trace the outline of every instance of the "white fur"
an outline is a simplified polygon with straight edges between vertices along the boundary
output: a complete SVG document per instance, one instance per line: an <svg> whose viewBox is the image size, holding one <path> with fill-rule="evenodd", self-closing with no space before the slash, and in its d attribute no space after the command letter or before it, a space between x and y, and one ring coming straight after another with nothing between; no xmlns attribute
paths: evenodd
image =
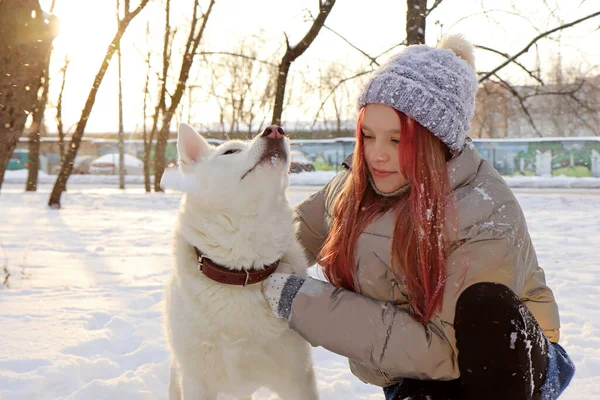
<svg viewBox="0 0 600 400"><path fill-rule="evenodd" d="M458 56L464 60L475 70L475 61L474 50L473 45L469 42L460 34L455 34L443 37L438 44L438 48L444 49L448 49L452 51Z"/></svg>
<svg viewBox="0 0 600 400"><path fill-rule="evenodd" d="M259 387L267 387L278 393L281 399L318 399L310 346L297 334L288 328L288 321L275 318L261 291L261 283L245 287L220 284L205 277L197 268L196 258L192 245L196 246L215 262L236 269L252 266L259 269L281 258L280 268L288 268L302 276L306 276L307 263L296 237L292 211L284 194L288 184L289 154L289 140L285 138L287 159L259 165L241 179L260 159L269 139L258 136L250 142L230 141L216 147L209 144L188 126L182 124L179 129L178 145L181 180L188 183L177 187L186 189L179 212L174 244L175 267L166 288L165 309L166 337L172 356L169 399L215 400L220 393L248 400ZM222 155L228 149L240 149L236 154ZM168 180L162 184L169 187Z"/></svg>

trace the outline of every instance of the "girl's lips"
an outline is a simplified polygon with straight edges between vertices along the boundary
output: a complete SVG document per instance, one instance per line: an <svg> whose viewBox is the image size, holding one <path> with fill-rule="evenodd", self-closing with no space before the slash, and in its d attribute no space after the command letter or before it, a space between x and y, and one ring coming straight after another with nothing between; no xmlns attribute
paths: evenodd
<svg viewBox="0 0 600 400"><path fill-rule="evenodd" d="M385 178L390 176L396 172L385 171L377 170L378 169L373 169L372 172L373 175L380 178Z"/></svg>

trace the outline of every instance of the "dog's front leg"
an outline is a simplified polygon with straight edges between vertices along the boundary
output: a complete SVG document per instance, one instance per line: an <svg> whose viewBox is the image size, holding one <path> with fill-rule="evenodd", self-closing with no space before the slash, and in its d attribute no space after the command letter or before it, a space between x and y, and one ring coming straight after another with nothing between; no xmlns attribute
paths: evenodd
<svg viewBox="0 0 600 400"><path fill-rule="evenodd" d="M306 278L307 275L308 263L304 254L304 251L301 246L297 240L295 240L287 251L286 251L281 259L280 266L276 272L289 273L294 273L298 275L303 278Z"/></svg>

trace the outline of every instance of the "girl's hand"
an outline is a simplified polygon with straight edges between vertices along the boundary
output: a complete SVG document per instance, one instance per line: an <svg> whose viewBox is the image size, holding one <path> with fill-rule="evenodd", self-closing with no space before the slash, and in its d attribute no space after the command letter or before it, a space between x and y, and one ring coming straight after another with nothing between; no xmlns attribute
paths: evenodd
<svg viewBox="0 0 600 400"><path fill-rule="evenodd" d="M277 318L290 319L293 300L305 280L296 275L276 272L275 272L264 281L262 285L262 291L274 314Z"/></svg>

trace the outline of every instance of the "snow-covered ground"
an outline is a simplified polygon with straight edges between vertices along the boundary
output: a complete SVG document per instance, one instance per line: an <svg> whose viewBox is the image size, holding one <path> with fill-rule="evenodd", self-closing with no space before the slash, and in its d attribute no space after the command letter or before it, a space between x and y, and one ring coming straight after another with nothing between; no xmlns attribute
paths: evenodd
<svg viewBox="0 0 600 400"><path fill-rule="evenodd" d="M336 175L336 171L317 171L315 172L306 172L290 174L290 184L293 186L322 186L330 180ZM68 184L85 185L112 187L118 186L119 179L118 175L90 175L92 174L80 175L74 174L69 177ZM4 182L11 184L25 184L28 176L28 171L24 170L6 171L4 179ZM56 180L56 175L49 175L39 170L38 179L38 184L43 185L53 184ZM131 185L138 186L144 184L144 179L143 175L127 175L125 178L126 185ZM600 179L598 179L597 187L600 187ZM150 180L154 182L153 175ZM168 169L167 173L173 170Z"/></svg>
<svg viewBox="0 0 600 400"><path fill-rule="evenodd" d="M162 330L162 310L163 288L171 266L170 245L175 215L180 197L177 193L144 194L139 186L124 191L87 185L78 185L70 181L69 191L63 195L63 209L54 211L45 206L52 186L42 184L37 193L24 193L22 184L5 184L0 194L0 278L4 278L3 267L9 270L8 288L0 286L0 400L54 399L166 399L169 361ZM563 394L565 399L600 399L600 206L600 191L582 190L572 194L568 191L531 190L516 192L525 213L540 262L546 270L546 277L558 300L562 319L562 342L578 367L572 386ZM345 399L383 399L379 388L361 383L351 375L345 359L318 348L313 352L322 400ZM289 201L296 203L318 188L288 190ZM273 400L274 396L264 389L256 398Z"/></svg>
<svg viewBox="0 0 600 400"><path fill-rule="evenodd" d="M510 186L516 188L565 188L600 189L600 178L579 178L562 176L556 177L518 176L516 177L503 177ZM337 171L317 171L315 172L303 172L290 174L290 182L291 186L322 186L330 180L336 175ZM68 182L72 184L103 185L107 187L118 185L118 176L114 175L71 175ZM25 184L27 177L28 170L19 170L15 171L6 171L5 175L4 182L18 184ZM53 184L56 179L56 175L49 175L40 170L38 180L39 184ZM143 176L128 175L125 180L126 184L133 185L138 185L143 184Z"/></svg>

